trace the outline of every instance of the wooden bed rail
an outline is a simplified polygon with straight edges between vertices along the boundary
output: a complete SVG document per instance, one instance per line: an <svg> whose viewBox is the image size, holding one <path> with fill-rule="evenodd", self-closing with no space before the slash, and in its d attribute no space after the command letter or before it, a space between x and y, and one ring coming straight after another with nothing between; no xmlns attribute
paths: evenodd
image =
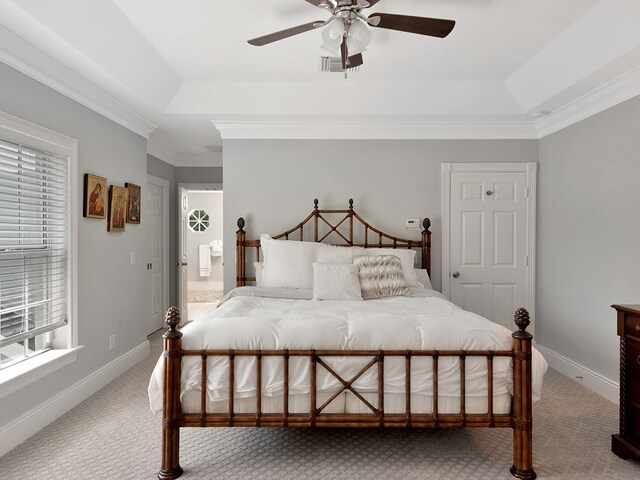
<svg viewBox="0 0 640 480"><path fill-rule="evenodd" d="M333 244L340 246L353 246L367 248L388 248L419 249L421 254L421 268L426 269L431 276L431 222L429 218L424 218L422 224L421 240L414 240L401 238L381 231L370 224L353 210L353 199L349 199L349 208L342 210L334 210L318 209L318 199L314 199L314 209L304 220L292 228L271 238L276 239L293 239L301 241L305 239L305 225L312 221L313 242L323 242L334 232L342 243ZM237 222L238 229L236 233L236 286L244 286L256 280L255 276L251 277L246 274L247 248L255 248L255 260L260 262L260 240L246 240L246 233L244 229L246 225L245 219L241 217ZM360 243L356 242L354 234L354 227L359 224L363 229L363 237ZM332 222L327 219L328 214L334 214L345 215L337 221ZM321 237L320 225L325 225L330 230ZM348 233L344 234L338 229L345 223L348 227ZM370 241L371 236L374 240Z"/></svg>
<svg viewBox="0 0 640 480"><path fill-rule="evenodd" d="M518 309L515 314L515 322L519 329L513 333L513 350L494 350L181 350L182 333L176 329L181 320L177 308L173 307L167 311L166 320L169 329L164 335L164 385L163 406L162 465L158 476L161 480L178 478L183 472L179 464L179 429L183 427L373 427L427 428L513 428L513 462L511 473L517 477L526 480L537 478L532 466L532 378L531 351L532 335L525 330L530 325L527 309ZM227 357L229 361L228 413L207 413L207 388L201 388L200 413L181 413L180 392L182 357L201 357L201 385L206 385L207 373L207 358L212 357ZM459 357L460 379L460 414L440 414L438 408L438 362L441 357ZM256 357L256 413L238 414L234 411L235 357ZM467 414L465 405L466 361L467 357L485 357L487 362L487 414ZM262 406L262 361L263 357L282 357L284 365L283 411L279 413L264 413ZM411 408L411 366L413 357L432 357L432 414L414 414ZM386 357L405 357L405 413L386 414L384 408L384 361ZM309 413L289 413L289 361L291 357L308 357L310 362ZM493 401L493 365L495 357L511 357L513 361L513 393L511 414L494 414ZM350 392L372 412L364 414L335 414L323 413L324 409L343 392ZM325 362L322 357L371 357L370 361L352 378L345 379ZM373 405L352 385L371 368L378 368L377 406ZM318 406L317 389L317 368L323 368L343 386L327 400Z"/></svg>

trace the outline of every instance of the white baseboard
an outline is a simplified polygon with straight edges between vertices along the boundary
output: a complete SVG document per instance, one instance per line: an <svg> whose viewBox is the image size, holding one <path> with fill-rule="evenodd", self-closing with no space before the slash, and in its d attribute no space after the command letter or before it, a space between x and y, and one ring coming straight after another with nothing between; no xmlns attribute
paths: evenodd
<svg viewBox="0 0 640 480"><path fill-rule="evenodd" d="M188 290L216 290L223 291L223 281L188 281Z"/></svg>
<svg viewBox="0 0 640 480"><path fill-rule="evenodd" d="M575 381L582 384L591 390L609 400L617 404L619 403L619 385L618 383L599 374L555 352L540 345L534 347L544 356L550 367L556 370Z"/></svg>
<svg viewBox="0 0 640 480"><path fill-rule="evenodd" d="M7 424L0 428L0 458L4 455L90 396L148 356L150 352L150 346L148 340L73 385Z"/></svg>

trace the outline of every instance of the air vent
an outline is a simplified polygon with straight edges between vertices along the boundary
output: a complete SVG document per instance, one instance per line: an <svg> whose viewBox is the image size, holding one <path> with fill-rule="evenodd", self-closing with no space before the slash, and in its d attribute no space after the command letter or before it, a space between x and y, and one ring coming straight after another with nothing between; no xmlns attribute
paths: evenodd
<svg viewBox="0 0 640 480"><path fill-rule="evenodd" d="M322 56L320 59L320 71L327 72L344 73L345 71L349 73L357 73L361 67L359 66L353 68L343 69L341 59L340 57L326 57Z"/></svg>

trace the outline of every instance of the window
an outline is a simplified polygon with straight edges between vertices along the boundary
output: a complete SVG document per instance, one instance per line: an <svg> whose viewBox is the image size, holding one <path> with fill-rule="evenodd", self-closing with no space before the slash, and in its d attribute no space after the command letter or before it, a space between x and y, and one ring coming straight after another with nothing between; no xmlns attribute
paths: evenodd
<svg viewBox="0 0 640 480"><path fill-rule="evenodd" d="M71 158L63 153L54 153L40 148L40 145L29 146L5 138L6 133L0 128L0 372L21 361L60 345L66 347L72 345L67 327L71 315L70 288L71 263L70 258L70 202L72 187L70 183ZM33 144L47 144L34 138ZM0 117L0 127L6 118Z"/></svg>

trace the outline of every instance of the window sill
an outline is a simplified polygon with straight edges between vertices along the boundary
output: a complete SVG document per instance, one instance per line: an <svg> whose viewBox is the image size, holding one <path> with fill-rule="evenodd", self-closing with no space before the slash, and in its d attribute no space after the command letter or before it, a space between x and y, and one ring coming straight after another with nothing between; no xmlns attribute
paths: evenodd
<svg viewBox="0 0 640 480"><path fill-rule="evenodd" d="M27 386L76 361L78 352L84 347L79 346L68 349L58 349L45 352L0 371L0 398L5 397Z"/></svg>

